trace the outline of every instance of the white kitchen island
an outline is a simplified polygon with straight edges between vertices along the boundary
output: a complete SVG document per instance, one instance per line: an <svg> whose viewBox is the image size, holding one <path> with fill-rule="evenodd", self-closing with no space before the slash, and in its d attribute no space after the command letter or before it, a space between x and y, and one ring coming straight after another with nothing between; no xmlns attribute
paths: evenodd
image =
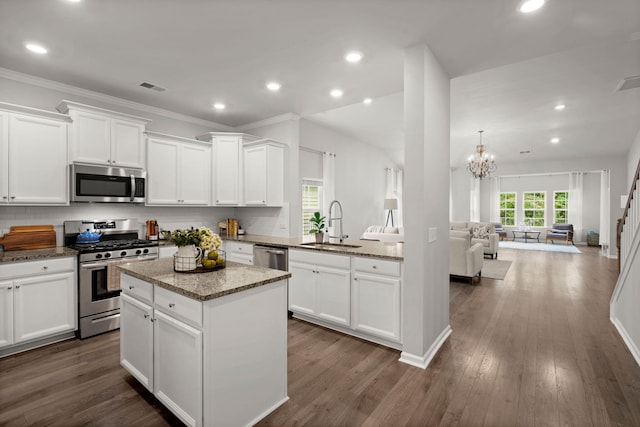
<svg viewBox="0 0 640 427"><path fill-rule="evenodd" d="M287 281L291 273L228 262L226 269L200 274L174 273L172 259L161 259L156 261L120 265L122 294L121 325L121 365L147 388L185 424L194 426L239 425L253 425L288 400L287 393Z"/></svg>

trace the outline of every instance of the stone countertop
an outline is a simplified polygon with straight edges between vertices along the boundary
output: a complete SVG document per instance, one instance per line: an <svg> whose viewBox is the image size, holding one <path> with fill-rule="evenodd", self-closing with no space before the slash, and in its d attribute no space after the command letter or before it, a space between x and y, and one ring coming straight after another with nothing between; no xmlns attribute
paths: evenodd
<svg viewBox="0 0 640 427"><path fill-rule="evenodd" d="M344 243L348 245L353 245L359 247L323 246L304 245L301 243L314 242L315 237L312 235L303 237L292 238L267 236L246 234L239 236L229 237L221 235L222 240L260 244L278 247L320 251L324 252L386 259L403 261L403 243L388 243L377 241L347 239ZM330 243L339 243L337 239L330 239Z"/></svg>
<svg viewBox="0 0 640 427"><path fill-rule="evenodd" d="M203 273L178 273L173 270L173 258L168 258L159 260L117 265L119 269L123 272L137 278L200 301L205 301L286 279L291 277L291 273L283 271L251 266L228 261L224 269Z"/></svg>
<svg viewBox="0 0 640 427"><path fill-rule="evenodd" d="M77 256L78 251L65 247L55 247L53 248L24 250L6 251L0 251L0 263L7 263L28 261L59 257L64 257Z"/></svg>

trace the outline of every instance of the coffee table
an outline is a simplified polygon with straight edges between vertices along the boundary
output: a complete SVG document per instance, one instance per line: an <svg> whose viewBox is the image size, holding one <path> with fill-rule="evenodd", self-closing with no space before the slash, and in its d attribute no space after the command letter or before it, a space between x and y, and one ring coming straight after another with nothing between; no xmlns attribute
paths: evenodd
<svg viewBox="0 0 640 427"><path fill-rule="evenodd" d="M513 230L512 233L513 233L513 237L512 241L515 241L516 238L524 238L526 244L529 240L537 239L535 240L539 243L540 243L539 238L541 232L539 231L529 231Z"/></svg>

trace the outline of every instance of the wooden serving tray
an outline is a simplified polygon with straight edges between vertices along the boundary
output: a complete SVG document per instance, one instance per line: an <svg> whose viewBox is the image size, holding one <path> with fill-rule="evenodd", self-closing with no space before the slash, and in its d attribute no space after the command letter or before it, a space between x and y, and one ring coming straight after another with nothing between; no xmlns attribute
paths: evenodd
<svg viewBox="0 0 640 427"><path fill-rule="evenodd" d="M4 251L52 248L56 247L56 234L53 225L34 225L30 226L12 226L9 233L6 233L0 240L0 244L4 247Z"/></svg>

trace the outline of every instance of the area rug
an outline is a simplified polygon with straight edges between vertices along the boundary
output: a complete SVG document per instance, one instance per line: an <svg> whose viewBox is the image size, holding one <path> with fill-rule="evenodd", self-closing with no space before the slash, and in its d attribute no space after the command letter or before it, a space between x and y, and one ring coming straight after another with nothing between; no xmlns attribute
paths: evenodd
<svg viewBox="0 0 640 427"><path fill-rule="evenodd" d="M511 265L511 261L500 260L484 259L483 262L483 266L481 272L482 277L485 277L493 279L504 280L505 277Z"/></svg>
<svg viewBox="0 0 640 427"><path fill-rule="evenodd" d="M517 242L511 241L499 241L499 247L501 248L542 251L557 252L580 254L581 252L576 246L572 245L556 244L534 243Z"/></svg>

